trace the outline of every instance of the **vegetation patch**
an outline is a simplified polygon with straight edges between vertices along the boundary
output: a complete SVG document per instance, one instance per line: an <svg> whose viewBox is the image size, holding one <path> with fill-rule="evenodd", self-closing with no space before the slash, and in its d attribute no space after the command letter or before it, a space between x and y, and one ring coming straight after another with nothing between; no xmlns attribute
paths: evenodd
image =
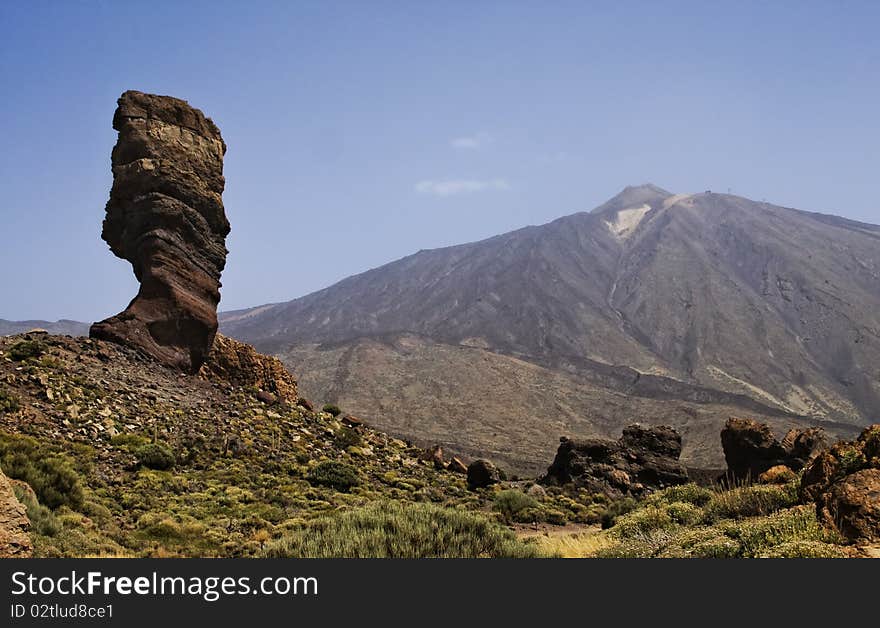
<svg viewBox="0 0 880 628"><path fill-rule="evenodd" d="M356 469L350 465L336 461L324 461L311 468L307 474L306 478L312 485L328 487L341 492L347 492L360 484L360 478Z"/></svg>
<svg viewBox="0 0 880 628"><path fill-rule="evenodd" d="M511 532L477 514L428 504L417 504L392 501L383 501L368 506L317 519L267 544L263 556L278 558L330 558L334 557L357 558L488 558L493 557L516 558L531 558L540 556L536 546L519 541Z"/></svg>

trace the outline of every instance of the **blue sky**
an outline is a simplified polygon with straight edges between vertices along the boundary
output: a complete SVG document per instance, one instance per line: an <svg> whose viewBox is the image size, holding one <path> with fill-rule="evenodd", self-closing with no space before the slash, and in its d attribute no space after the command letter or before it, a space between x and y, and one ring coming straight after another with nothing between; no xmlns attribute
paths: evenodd
<svg viewBox="0 0 880 628"><path fill-rule="evenodd" d="M232 226L221 310L295 298L356 273L422 249L475 240L598 205L627 185L651 181L674 192L726 190L756 199L879 223L880 112L880 3L872 2L371 2L0 2L0 134L0 318L99 319L122 310L137 290L129 264L112 256L98 235L111 182L109 157L116 135L110 124L117 96L128 88L183 97L217 121L227 143L225 204Z"/></svg>

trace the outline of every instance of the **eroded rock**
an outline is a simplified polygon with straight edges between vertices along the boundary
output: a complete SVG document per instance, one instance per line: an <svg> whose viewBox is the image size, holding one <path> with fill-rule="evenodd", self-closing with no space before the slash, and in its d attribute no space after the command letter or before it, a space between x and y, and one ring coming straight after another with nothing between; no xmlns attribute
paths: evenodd
<svg viewBox="0 0 880 628"><path fill-rule="evenodd" d="M237 386L252 387L257 389L258 398L267 403L282 402L294 405L299 401L296 380L279 359L261 354L248 344L217 334L205 364L201 367L200 375L208 379L225 381Z"/></svg>
<svg viewBox="0 0 880 628"><path fill-rule="evenodd" d="M220 278L227 254L225 239L230 230L221 197L224 187L223 162L226 146L216 125L200 111L178 98L127 91L120 97L112 126L120 133L112 154L113 183L101 234L114 254L129 261L140 284L139 292L123 312L91 326L90 336L138 348L167 365L195 374L204 362L217 332L216 309L220 299Z"/></svg>
<svg viewBox="0 0 880 628"><path fill-rule="evenodd" d="M728 469L727 478L736 482L749 482L758 480L762 474L775 467L784 466L794 471L800 470L817 455L828 447L827 436L821 428L792 429L786 435L782 442L777 439L768 425L750 419L730 418L721 432L722 445Z"/></svg>
<svg viewBox="0 0 880 628"><path fill-rule="evenodd" d="M688 471L679 461L681 453L681 437L673 428L665 426L646 426L635 424L624 429L622 437L616 441L602 439L572 440L562 437L555 459L542 479L542 483L563 485L573 483L592 492L601 493L616 497L627 495L637 496L649 491L688 482Z"/></svg>

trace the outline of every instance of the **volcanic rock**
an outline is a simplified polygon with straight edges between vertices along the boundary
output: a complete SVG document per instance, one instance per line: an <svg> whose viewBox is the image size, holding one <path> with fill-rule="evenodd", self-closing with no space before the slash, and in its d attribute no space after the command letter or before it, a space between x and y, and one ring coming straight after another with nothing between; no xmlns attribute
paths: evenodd
<svg viewBox="0 0 880 628"><path fill-rule="evenodd" d="M29 537L30 523L27 516L25 507L19 502L13 491L12 485L8 478L0 470L0 558L26 558L32 554L32 545Z"/></svg>
<svg viewBox="0 0 880 628"><path fill-rule="evenodd" d="M861 542L874 542L880 540L880 455L880 424L867 427L856 441L848 442L839 442L829 450L818 455L805 468L801 480L799 495L802 501L816 503L817 515L821 521L852 541Z"/></svg>
<svg viewBox="0 0 880 628"><path fill-rule="evenodd" d="M721 432L721 441L728 469L728 479L740 482L756 481L763 473L776 466L785 466L795 471L802 469L813 458L828 447L827 438L822 428L793 429L788 432L782 442L777 440L769 425L749 419L730 418Z"/></svg>
<svg viewBox="0 0 880 628"><path fill-rule="evenodd" d="M221 335L217 334L206 361L199 374L206 379L225 381L237 386L251 387L256 388L260 399L268 403L279 401L294 405L299 401L296 380L278 359L260 354L251 346Z"/></svg>
<svg viewBox="0 0 880 628"><path fill-rule="evenodd" d="M194 374L206 360L217 330L216 310L220 299L220 279L227 253L224 241L230 229L221 198L225 183L222 171L226 146L216 125L200 111L176 98L126 91L119 99L112 126L120 133L112 154L113 183L101 234L115 255L129 261L140 284L139 292L123 312L91 326L90 336L138 348L166 364Z"/></svg>
<svg viewBox="0 0 880 628"><path fill-rule="evenodd" d="M827 526L835 528L844 536L850 540L875 542L880 540L880 469L863 469L848 476L833 485L829 491L822 495L818 503L818 516Z"/></svg>
<svg viewBox="0 0 880 628"><path fill-rule="evenodd" d="M563 437L554 460L541 482L545 484L563 484L573 483L590 491L616 497L627 495L639 495L647 491L689 482L687 470L679 461L681 450L681 436L669 426L646 426L635 424L624 429L622 437L617 441L601 439L573 440Z"/></svg>
<svg viewBox="0 0 880 628"><path fill-rule="evenodd" d="M488 460L478 459L471 463L467 469L467 482L469 490L475 490L479 488L486 488L501 481L501 474L495 465Z"/></svg>

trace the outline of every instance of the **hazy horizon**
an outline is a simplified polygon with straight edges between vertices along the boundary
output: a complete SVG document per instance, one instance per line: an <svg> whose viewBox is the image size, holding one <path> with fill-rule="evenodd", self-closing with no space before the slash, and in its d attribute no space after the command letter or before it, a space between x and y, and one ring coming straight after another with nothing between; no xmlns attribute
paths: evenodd
<svg viewBox="0 0 880 628"><path fill-rule="evenodd" d="M587 7L575 2L548 6L502 3L412 6L396 3L307 5L194 3L182 7L159 2L146 21L137 6L81 6L41 3L1 7L0 74L10 96L3 101L2 130L8 146L1 159L3 245L0 249L0 318L94 321L121 311L138 290L129 263L112 256L99 234L111 182L110 153L117 134L110 126L117 96L127 88L182 97L216 121L227 143L225 205L232 227L220 309L226 311L292 299L417 251L474 241L597 206L627 186L651 182L675 193L711 190L877 224L880 211L874 195L880 138L875 109L880 91L880 46L872 31L880 12L874 3L782 3L718 8L696 3L626 3Z"/></svg>

